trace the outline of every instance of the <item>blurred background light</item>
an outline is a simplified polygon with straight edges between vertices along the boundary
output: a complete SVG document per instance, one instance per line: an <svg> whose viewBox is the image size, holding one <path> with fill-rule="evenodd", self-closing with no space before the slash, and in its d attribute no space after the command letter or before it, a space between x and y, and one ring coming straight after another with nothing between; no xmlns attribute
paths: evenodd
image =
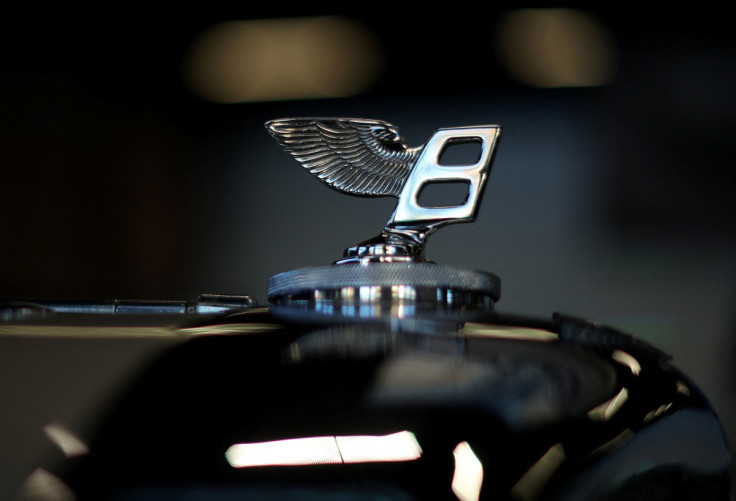
<svg viewBox="0 0 736 501"><path fill-rule="evenodd" d="M18 491L11 500L14 501L77 501L78 497L67 484L52 473L42 468L36 468L25 480Z"/></svg>
<svg viewBox="0 0 736 501"><path fill-rule="evenodd" d="M377 40L369 30L350 18L335 16L273 19L223 22L205 30L194 40L184 66L184 77L193 91L205 100L218 103L228 103L338 97L343 97L358 94L371 86L381 73L382 60Z"/></svg>
<svg viewBox="0 0 736 501"><path fill-rule="evenodd" d="M66 457L74 457L87 454L89 450L88 446L80 439L69 430L59 424L51 423L43 427L44 434L55 444L60 448Z"/></svg>
<svg viewBox="0 0 736 501"><path fill-rule="evenodd" d="M513 76L521 82L532 87L575 87L598 86L610 83L615 73L616 65L616 50L614 40L608 29L595 17L580 10L568 8L548 8L544 9L524 9L514 10L501 17L499 22L497 47L500 58Z"/></svg>

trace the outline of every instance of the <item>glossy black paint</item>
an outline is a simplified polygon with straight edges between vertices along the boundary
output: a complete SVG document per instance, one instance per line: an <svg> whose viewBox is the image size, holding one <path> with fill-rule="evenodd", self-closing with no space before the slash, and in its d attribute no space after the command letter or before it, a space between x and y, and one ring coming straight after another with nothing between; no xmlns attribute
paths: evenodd
<svg viewBox="0 0 736 501"><path fill-rule="evenodd" d="M451 488L455 464L452 451L459 442L468 442L484 467L480 499L614 499L729 499L729 452L721 427L705 397L655 349L621 333L576 319L556 317L551 321L493 316L472 325L490 329L484 335L452 332L427 334L380 322L312 324L308 327L282 322L265 311L222 317L214 326L253 324L255 331L245 334L201 335L185 342L154 363L100 427L89 454L61 466L59 472L81 499L215 499L457 499ZM223 455L231 444L328 435L385 435L403 430L413 431L424 453L417 461L328 465L232 468ZM550 336L545 340L507 339L502 331L524 326L536 328ZM537 480L521 480L552 449L563 453ZM599 407L625 390L628 398L609 416ZM636 368L614 359L621 351L630 354Z"/></svg>

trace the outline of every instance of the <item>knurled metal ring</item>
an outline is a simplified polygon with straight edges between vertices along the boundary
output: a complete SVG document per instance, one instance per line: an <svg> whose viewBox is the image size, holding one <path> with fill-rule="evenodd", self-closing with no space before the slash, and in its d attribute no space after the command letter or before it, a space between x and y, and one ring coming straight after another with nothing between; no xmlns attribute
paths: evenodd
<svg viewBox="0 0 736 501"><path fill-rule="evenodd" d="M278 274L268 280L268 297L270 302L285 296L301 294L317 290L332 290L349 287L376 286L380 287L407 286L420 289L433 288L479 293L491 297L495 302L500 296L500 280L496 275L463 267L450 266L424 262L412 263L372 263L367 266L356 264L348 264L301 268Z"/></svg>

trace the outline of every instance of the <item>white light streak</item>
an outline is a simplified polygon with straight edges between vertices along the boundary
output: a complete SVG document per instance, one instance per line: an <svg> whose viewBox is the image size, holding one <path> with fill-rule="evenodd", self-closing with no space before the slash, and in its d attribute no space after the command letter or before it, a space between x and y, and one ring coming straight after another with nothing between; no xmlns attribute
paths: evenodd
<svg viewBox="0 0 736 501"><path fill-rule="evenodd" d="M221 103L340 97L361 93L372 85L381 73L384 62L376 36L364 26L349 18L338 16L312 17L230 21L213 26L199 35L194 41L184 65L184 77L194 92L209 101Z"/></svg>
<svg viewBox="0 0 736 501"><path fill-rule="evenodd" d="M681 381L677 381L676 384L676 390L677 392L686 396L690 396L690 391L688 386L685 382Z"/></svg>
<svg viewBox="0 0 736 501"><path fill-rule="evenodd" d="M451 487L453 491L460 501L478 501L482 487L483 477L483 468L482 464L472 450L467 442L462 442L452 451L455 459L455 469Z"/></svg>
<svg viewBox="0 0 736 501"><path fill-rule="evenodd" d="M225 455L230 465L235 468L263 466L286 466L353 463L406 461L415 460L421 457L422 451L413 433L406 431L383 436L333 436L311 437L264 442L235 444L228 448Z"/></svg>

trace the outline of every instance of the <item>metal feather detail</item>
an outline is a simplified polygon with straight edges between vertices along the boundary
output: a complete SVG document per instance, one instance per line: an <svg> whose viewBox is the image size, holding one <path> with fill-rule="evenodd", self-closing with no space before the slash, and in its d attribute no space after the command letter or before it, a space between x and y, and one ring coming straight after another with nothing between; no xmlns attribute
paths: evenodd
<svg viewBox="0 0 736 501"><path fill-rule="evenodd" d="M279 144L308 170L326 184L335 189L355 195L370 196L393 196L398 197L423 147L407 148L397 127L383 121L367 119L319 118L292 118L274 120L266 123L266 128Z"/></svg>

